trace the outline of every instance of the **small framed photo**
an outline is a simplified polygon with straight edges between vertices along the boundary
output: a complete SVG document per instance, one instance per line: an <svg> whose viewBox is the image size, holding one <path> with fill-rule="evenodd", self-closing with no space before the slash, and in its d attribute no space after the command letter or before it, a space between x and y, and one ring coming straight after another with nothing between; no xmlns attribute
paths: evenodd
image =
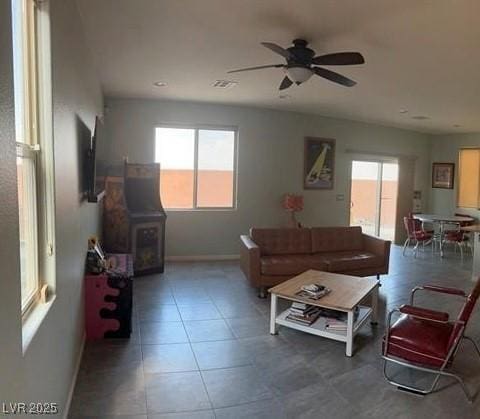
<svg viewBox="0 0 480 419"><path fill-rule="evenodd" d="M454 181L455 163L433 163L432 168L432 188L453 189L454 185Z"/></svg>

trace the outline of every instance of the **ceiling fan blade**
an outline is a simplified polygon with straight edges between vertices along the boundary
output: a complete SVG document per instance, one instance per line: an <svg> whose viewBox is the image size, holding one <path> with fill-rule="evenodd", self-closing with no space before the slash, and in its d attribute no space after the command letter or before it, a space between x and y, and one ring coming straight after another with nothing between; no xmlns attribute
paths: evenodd
<svg viewBox="0 0 480 419"><path fill-rule="evenodd" d="M344 76L332 71L323 68L317 67L316 67L312 69L317 75L338 84L349 87L355 86L356 82Z"/></svg>
<svg viewBox="0 0 480 419"><path fill-rule="evenodd" d="M289 88L293 83L286 75L285 77L282 81L280 85L279 90L283 90Z"/></svg>
<svg viewBox="0 0 480 419"><path fill-rule="evenodd" d="M318 65L347 65L364 64L365 62L364 57L360 53L356 52L342 52L338 53L327 54L315 57L312 59L312 63Z"/></svg>
<svg viewBox="0 0 480 419"><path fill-rule="evenodd" d="M285 65L283 64L277 64L273 65L267 65L252 67L234 70L229 71L226 73L234 73L247 71L263 69L268 68L278 68L285 67Z"/></svg>
<svg viewBox="0 0 480 419"><path fill-rule="evenodd" d="M294 57L291 52L283 48L276 44L267 42L262 42L261 45L282 56L288 60L289 59L293 59Z"/></svg>

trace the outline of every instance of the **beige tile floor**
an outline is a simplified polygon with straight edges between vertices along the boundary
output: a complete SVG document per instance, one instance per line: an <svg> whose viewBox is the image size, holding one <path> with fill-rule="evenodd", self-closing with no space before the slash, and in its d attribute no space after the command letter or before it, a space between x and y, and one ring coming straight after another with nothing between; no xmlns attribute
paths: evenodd
<svg viewBox="0 0 480 419"><path fill-rule="evenodd" d="M437 393L423 398L396 390L384 380L381 372L380 345L384 321L375 329L367 325L355 341L355 355L346 359L343 344L283 328L276 337L268 334L269 300L258 298L241 273L236 262L200 263L172 263L167 265L165 274L134 279L134 331L129 341L103 341L86 345L71 407L70 418L107 418L140 419L181 418L196 419L219 418L355 418L364 419L403 418L480 418L480 399L469 405L459 387L444 378ZM388 309L407 301L410 289L415 285L431 282L468 289L473 285L470 279L471 257L463 261L452 252L443 260L427 251L414 260L412 255L402 257L400 248L392 247L390 275L382 277L380 296L382 320ZM464 374L471 390L480 389L480 359L476 359L472 348L465 344L459 352L453 368ZM441 296L426 296L419 299L420 303L454 312L459 306L458 300ZM469 335L480 341L480 309L476 310L469 328ZM397 373L407 380L424 381L425 375L398 369Z"/></svg>

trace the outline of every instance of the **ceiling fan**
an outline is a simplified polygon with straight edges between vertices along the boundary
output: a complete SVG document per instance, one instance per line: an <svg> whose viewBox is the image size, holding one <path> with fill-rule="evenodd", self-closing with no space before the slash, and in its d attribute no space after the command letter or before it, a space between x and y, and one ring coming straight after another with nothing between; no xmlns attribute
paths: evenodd
<svg viewBox="0 0 480 419"><path fill-rule="evenodd" d="M287 74L279 86L279 90L283 90L290 87L294 83L299 85L305 82L314 74L341 85L349 87L355 86L356 82L342 75L319 66L329 65L350 65L363 64L365 61L362 55L357 52L341 52L315 56L315 51L307 47L307 41L300 39L295 39L291 47L285 49L276 44L267 42L261 42L263 46L280 55L286 59L286 64L279 64L265 65L234 70L228 71L228 73L233 73L270 68L283 68Z"/></svg>

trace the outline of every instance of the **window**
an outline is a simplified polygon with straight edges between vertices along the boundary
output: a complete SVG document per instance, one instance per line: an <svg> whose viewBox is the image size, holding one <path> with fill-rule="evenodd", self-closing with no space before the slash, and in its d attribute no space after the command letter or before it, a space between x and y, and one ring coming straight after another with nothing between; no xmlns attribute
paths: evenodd
<svg viewBox="0 0 480 419"><path fill-rule="evenodd" d="M22 314L26 314L40 299L41 286L48 283L47 278L54 270L53 253L53 144L51 140L51 95L49 91L50 81L49 54L49 35L46 17L47 2L38 3L33 0L12 0L12 28L15 114L15 137L17 152L17 173L21 277L21 304Z"/></svg>
<svg viewBox="0 0 480 419"><path fill-rule="evenodd" d="M459 180L457 206L465 208L480 208L480 149L474 148L469 149L460 149L459 154Z"/></svg>
<svg viewBox="0 0 480 419"><path fill-rule="evenodd" d="M217 129L158 127L156 131L156 141L155 160L160 163L161 170L160 188L163 206L168 209L226 209L235 207L235 189L236 181L235 177L236 161L236 131L229 129Z"/></svg>

